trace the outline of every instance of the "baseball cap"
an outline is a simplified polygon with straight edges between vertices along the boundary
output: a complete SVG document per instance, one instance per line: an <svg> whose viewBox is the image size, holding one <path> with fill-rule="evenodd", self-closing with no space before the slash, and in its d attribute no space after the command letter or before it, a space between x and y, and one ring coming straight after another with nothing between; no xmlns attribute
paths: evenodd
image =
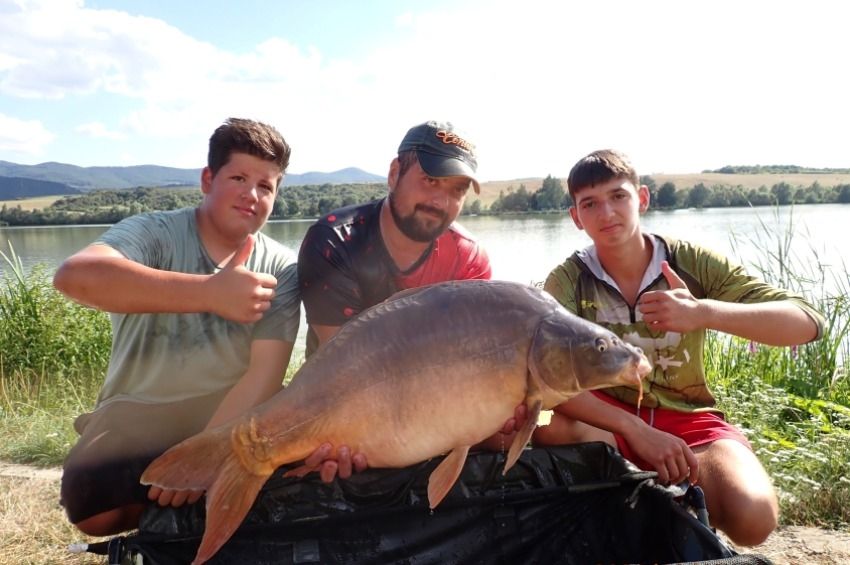
<svg viewBox="0 0 850 565"><path fill-rule="evenodd" d="M477 168L477 160L474 152L475 146L457 132L451 122L429 121L411 128L404 137L398 149L399 153L407 151L416 151L419 163L423 170L432 177L464 176L470 178L476 193L480 193L480 187L475 175Z"/></svg>

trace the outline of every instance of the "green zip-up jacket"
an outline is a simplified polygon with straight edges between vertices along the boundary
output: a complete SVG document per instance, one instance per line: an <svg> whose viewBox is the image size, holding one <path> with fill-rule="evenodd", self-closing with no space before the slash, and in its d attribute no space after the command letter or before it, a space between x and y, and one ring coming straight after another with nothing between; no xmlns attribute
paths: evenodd
<svg viewBox="0 0 850 565"><path fill-rule="evenodd" d="M654 368L644 381L643 407L661 407L684 412L715 411L715 400L706 384L703 360L705 329L685 333L652 331L643 321L640 312L628 304L612 279L600 265L594 245L575 253L549 274L544 288L568 310L579 316L608 328L627 342L642 348ZM683 279L694 296L729 302L758 303L788 299L804 310L818 325L818 339L823 334L824 321L822 316L800 296L774 286L746 273L743 267L712 251L687 242L648 234L654 248L653 256L642 281L640 293L670 288L661 271L661 262L667 260L675 272ZM636 405L638 394L636 388L614 387L602 391L622 401Z"/></svg>

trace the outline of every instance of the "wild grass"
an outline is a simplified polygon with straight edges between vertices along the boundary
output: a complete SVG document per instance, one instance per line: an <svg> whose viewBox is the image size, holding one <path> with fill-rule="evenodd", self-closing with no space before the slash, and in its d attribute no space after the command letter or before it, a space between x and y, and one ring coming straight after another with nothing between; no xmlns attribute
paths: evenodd
<svg viewBox="0 0 850 565"><path fill-rule="evenodd" d="M0 443L0 459L51 466L61 461L76 438L71 423L76 415L91 408L108 361L111 341L111 331L108 318L105 314L69 302L53 289L43 268L37 267L27 274L10 243L9 253L0 251L0 255L9 267L0 287L0 419L3 437Z"/></svg>
<svg viewBox="0 0 850 565"><path fill-rule="evenodd" d="M80 541L91 542L98 539L84 536L67 521L63 509L58 505L59 480L31 479L0 476L0 552L0 565L35 565L52 564L85 565L105 563L104 557L91 554L70 554L67 549L68 544Z"/></svg>

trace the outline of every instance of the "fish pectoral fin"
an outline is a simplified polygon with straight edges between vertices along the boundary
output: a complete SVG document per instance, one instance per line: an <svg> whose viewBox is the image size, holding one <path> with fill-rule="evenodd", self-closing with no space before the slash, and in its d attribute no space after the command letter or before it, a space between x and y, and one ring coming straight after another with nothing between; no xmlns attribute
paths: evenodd
<svg viewBox="0 0 850 565"><path fill-rule="evenodd" d="M542 409L542 399L536 399L529 405L527 417L522 427L516 434L510 446L503 471L503 476L514 465L520 456L523 450L530 440L537 425L538 419Z"/></svg>
<svg viewBox="0 0 850 565"><path fill-rule="evenodd" d="M427 491L430 509L435 508L443 499L457 480L461 472L471 446L466 445L453 449L435 469L431 474L429 478Z"/></svg>

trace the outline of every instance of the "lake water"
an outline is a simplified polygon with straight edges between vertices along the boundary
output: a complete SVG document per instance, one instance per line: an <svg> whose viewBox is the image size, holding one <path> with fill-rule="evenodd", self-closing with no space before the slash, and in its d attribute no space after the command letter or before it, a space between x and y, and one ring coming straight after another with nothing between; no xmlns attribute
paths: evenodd
<svg viewBox="0 0 850 565"><path fill-rule="evenodd" d="M850 267L850 248L846 236L850 213L850 205L833 204L775 208L735 208L699 210L653 211L643 217L643 224L649 231L690 240L728 255L746 264L763 256L763 248L776 246L766 234L775 233L782 237L793 228L792 249L803 262L819 260L835 273L847 273ZM491 257L494 278L526 282L538 282L544 280L550 270L565 259L573 250L590 245L590 239L574 226L567 214L551 215L490 217L482 216L461 218L461 223L481 241ZM109 226L85 226L0 228L0 250L8 254L10 242L27 269L38 263L44 264L50 272L65 258L90 243ZM263 231L296 251L311 220L270 222ZM8 266L0 258L0 274L8 270ZM768 243L754 244L754 240Z"/></svg>

